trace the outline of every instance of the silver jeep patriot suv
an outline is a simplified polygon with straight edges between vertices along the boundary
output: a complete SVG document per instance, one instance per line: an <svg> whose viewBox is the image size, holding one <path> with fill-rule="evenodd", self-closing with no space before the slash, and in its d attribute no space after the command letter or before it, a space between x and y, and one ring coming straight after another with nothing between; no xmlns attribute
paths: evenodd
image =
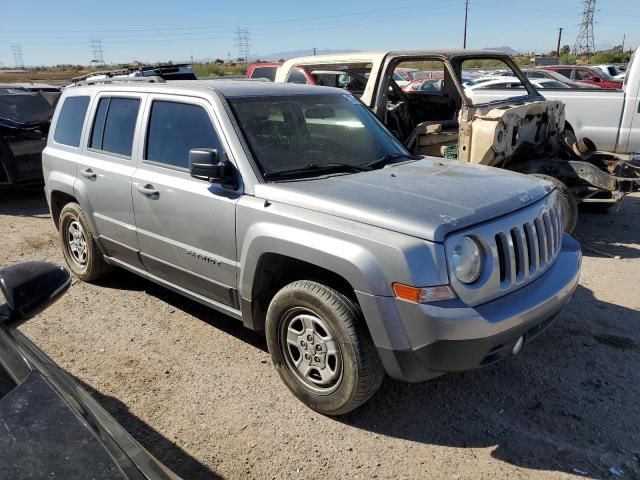
<svg viewBox="0 0 640 480"><path fill-rule="evenodd" d="M385 372L394 378L417 383L445 373L488 365L517 352L552 322L570 298L578 282L581 254L578 243L563 231L562 211L552 184L534 178L497 169L411 155L357 99L343 90L300 85L221 80L216 82L116 83L66 88L57 107L43 158L47 198L68 266L80 280L93 281L113 266L122 267L243 322L247 328L265 331L272 361L285 384L306 406L328 415L346 414L369 399L379 387Z"/></svg>

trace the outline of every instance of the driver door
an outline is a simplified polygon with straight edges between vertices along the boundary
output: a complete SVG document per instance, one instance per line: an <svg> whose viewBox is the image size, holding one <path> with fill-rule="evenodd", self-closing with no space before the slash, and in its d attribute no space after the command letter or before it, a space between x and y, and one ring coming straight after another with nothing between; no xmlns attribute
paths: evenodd
<svg viewBox="0 0 640 480"><path fill-rule="evenodd" d="M144 145L140 145L138 168L132 178L132 191L135 220L142 261L151 274L193 294L227 307L237 310L236 277L237 269L235 208L241 193L189 176L188 151L194 148L215 148L221 158L229 150L217 124L212 106L209 102L198 98L154 95L149 97L145 117L146 133Z"/></svg>

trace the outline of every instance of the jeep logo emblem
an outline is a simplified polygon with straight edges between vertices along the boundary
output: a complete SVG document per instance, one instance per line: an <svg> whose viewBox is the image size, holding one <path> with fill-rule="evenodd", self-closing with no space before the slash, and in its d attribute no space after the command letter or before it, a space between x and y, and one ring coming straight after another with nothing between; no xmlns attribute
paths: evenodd
<svg viewBox="0 0 640 480"><path fill-rule="evenodd" d="M526 203L532 201L532 198L530 194L528 193L523 193L518 196L518 197L521 203Z"/></svg>

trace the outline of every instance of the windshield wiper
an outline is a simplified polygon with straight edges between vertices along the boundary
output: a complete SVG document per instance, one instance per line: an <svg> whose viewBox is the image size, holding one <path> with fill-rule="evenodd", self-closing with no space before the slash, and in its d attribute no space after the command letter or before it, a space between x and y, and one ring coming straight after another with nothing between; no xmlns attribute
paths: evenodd
<svg viewBox="0 0 640 480"><path fill-rule="evenodd" d="M371 168L366 165L362 165L342 163L328 163L326 164L307 164L302 167L293 169L267 172L262 175L266 179L270 179L295 176L297 175L310 173L317 174L344 172L362 172L371 170Z"/></svg>
<svg viewBox="0 0 640 480"><path fill-rule="evenodd" d="M401 153L395 153L393 154L388 154L383 157L368 163L367 163L362 166L370 169L374 169L383 167L398 160L420 160L422 157L418 155L407 154Z"/></svg>

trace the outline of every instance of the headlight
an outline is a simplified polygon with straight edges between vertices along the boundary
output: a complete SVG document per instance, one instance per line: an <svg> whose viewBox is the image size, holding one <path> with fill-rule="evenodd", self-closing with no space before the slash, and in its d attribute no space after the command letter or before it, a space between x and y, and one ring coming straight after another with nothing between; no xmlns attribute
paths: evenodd
<svg viewBox="0 0 640 480"><path fill-rule="evenodd" d="M456 278L462 282L468 284L472 283L478 279L482 271L483 255L479 244L474 240L468 236L460 239L455 245L452 251L451 261Z"/></svg>

